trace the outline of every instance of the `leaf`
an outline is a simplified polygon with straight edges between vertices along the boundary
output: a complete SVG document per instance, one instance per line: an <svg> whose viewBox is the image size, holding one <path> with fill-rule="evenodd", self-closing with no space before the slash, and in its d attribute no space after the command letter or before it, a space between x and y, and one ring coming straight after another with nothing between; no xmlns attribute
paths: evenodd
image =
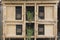
<svg viewBox="0 0 60 40"><path fill-rule="evenodd" d="M32 14L29 10L27 13L27 18L29 21L33 20L33 12Z"/></svg>

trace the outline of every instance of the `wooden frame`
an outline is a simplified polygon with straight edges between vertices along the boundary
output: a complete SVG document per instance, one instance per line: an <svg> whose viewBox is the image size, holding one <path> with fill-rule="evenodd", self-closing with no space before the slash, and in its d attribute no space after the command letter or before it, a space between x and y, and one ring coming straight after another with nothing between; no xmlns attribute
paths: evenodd
<svg viewBox="0 0 60 40"><path fill-rule="evenodd" d="M23 21L23 5L19 5L17 6L22 6L22 20L18 20L14 19L17 21ZM16 9L15 8L15 10L16 10ZM15 14L16 16L16 13Z"/></svg>
<svg viewBox="0 0 60 40"><path fill-rule="evenodd" d="M24 40L26 40L26 34L25 34L27 32L25 30L26 29L26 23L30 23L29 21L26 21L26 6L34 6L34 8L35 10L34 11L35 11L35 18L34 18L34 21L30 22L36 24L34 25L34 29L35 31L34 31L34 36L31 36L31 38L34 38L34 40L36 40L36 38L50 38L50 37L47 37L45 35L38 35L38 31L37 30L38 30L38 24L55 24L55 20L51 21L49 20L48 21L44 19L44 20L42 20L40 19L38 20L38 6L45 6L46 7L46 6L52 6L55 7L56 6L57 7L57 5L55 5L55 2L47 1L45 2L45 1L43 1L41 2L41 1L38 2L38 1L35 2L35 1L30 2L30 1L26 2L26 1L24 2L24 1L18 1L17 2L16 1L11 3L11 2L8 2L6 1L4 2L3 0L2 4L6 4L4 6L6 5L6 6L14 6L15 7L15 6L22 6L22 20L12 20L12 21L10 21L9 20L7 21L7 20L2 20L6 22L3 22L4 24L7 24L7 25L16 25L17 24L23 25L23 28L22 29L24 30L22 31L23 35L20 35L18 36L17 35L13 37L10 37L10 36L9 37L8 36L6 38L24 38ZM4 12L2 13L7 14L5 13L6 9L4 9ZM54 10L54 13L53 14L56 15L56 14L54 14L56 12L56 10ZM51 38L55 38L55 36ZM7 15L3 16L4 17ZM57 29L55 28L54 30ZM57 35L56 38L57 38ZM52 3L50 4L50 3ZM9 5L9 4L11 4ZM40 22L38 23L38 22ZM18 4L18 5L17 5ZM55 9L55 8L54 8ZM16 14L15 15L16 15ZM46 14L45 14L46 15ZM56 16L55 16L56 17ZM57 25L57 24L56 24ZM57 26L56 26L57 27ZM54 31L55 32L55 31ZM57 34L57 33L56 33ZM4 36L4 35L3 35Z"/></svg>
<svg viewBox="0 0 60 40"><path fill-rule="evenodd" d="M45 20L45 6L43 5L37 5L37 15L36 13L37 17L37 21ZM39 19L38 16L38 12L39 6L44 6L44 19Z"/></svg>

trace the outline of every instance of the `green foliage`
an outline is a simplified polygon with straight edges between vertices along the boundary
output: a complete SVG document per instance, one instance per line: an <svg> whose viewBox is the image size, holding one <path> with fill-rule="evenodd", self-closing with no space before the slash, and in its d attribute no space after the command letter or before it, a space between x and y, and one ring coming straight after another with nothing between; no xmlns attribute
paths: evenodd
<svg viewBox="0 0 60 40"><path fill-rule="evenodd" d="M31 40L31 36L33 35L33 29L29 27L27 29L27 38L28 36L27 40Z"/></svg>
<svg viewBox="0 0 60 40"><path fill-rule="evenodd" d="M27 40L31 40L31 36L33 35L33 30L29 25L27 28ZM33 12L32 14L29 10L27 13L27 19L28 21L32 21L34 19L33 14Z"/></svg>
<svg viewBox="0 0 60 40"><path fill-rule="evenodd" d="M27 13L27 20L29 20L30 21L34 19L33 16L33 12L32 14L29 10Z"/></svg>

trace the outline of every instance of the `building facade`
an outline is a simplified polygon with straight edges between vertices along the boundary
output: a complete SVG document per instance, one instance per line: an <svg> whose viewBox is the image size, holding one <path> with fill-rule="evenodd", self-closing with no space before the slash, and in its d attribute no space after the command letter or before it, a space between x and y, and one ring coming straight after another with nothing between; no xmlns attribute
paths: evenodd
<svg viewBox="0 0 60 40"><path fill-rule="evenodd" d="M2 40L2 36L3 32L2 29L3 31L2 20L2 14L3 16L2 11L2 5L0 0L0 40Z"/></svg>
<svg viewBox="0 0 60 40"><path fill-rule="evenodd" d="M56 0L2 0L3 12L3 22L2 20L3 24L3 40L27 40L28 36L27 37L29 30L27 33L27 29L30 28L30 30L32 33L31 40L57 40L57 10L58 2L60 1Z"/></svg>

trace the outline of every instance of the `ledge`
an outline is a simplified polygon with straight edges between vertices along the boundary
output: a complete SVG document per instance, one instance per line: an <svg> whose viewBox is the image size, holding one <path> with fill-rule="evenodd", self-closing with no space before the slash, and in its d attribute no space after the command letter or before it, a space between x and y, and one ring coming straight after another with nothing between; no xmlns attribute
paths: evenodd
<svg viewBox="0 0 60 40"><path fill-rule="evenodd" d="M2 3L50 3L54 4L55 3L59 3L59 1L2 1Z"/></svg>
<svg viewBox="0 0 60 40"><path fill-rule="evenodd" d="M5 22L7 25L11 25L14 24L12 25L19 24L23 24L24 22L25 21L5 21ZM58 22L56 21L36 21L36 23L41 24L54 24ZM35 21L31 21L31 22L26 21L25 22L30 23L35 23Z"/></svg>

